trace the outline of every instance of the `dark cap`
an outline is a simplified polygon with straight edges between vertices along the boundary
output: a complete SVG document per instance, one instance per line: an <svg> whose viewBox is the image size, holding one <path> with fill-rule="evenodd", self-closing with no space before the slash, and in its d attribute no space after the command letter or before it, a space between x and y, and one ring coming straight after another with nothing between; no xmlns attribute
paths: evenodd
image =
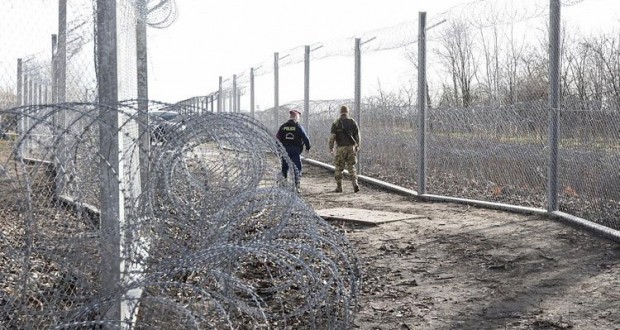
<svg viewBox="0 0 620 330"><path fill-rule="evenodd" d="M300 110L294 109L292 110L290 110L289 113L292 114L296 114L300 115L302 114Z"/></svg>

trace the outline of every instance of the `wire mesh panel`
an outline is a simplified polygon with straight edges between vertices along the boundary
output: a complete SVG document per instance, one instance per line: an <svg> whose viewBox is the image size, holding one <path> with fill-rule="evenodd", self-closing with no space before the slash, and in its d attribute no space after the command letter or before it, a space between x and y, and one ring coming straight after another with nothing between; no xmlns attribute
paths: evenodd
<svg viewBox="0 0 620 330"><path fill-rule="evenodd" d="M617 55L620 42L617 26L617 20L620 15L620 8L613 6L607 6L596 15L596 22L583 21L584 3L563 9L565 31L562 59L562 99L560 115L559 168L559 210L571 214L584 218L614 229L620 229L620 199L618 186L620 181L617 165L620 156L618 142L620 138L620 99L617 87L619 64Z"/></svg>
<svg viewBox="0 0 620 330"><path fill-rule="evenodd" d="M560 210L595 222L614 229L619 229L620 191L618 187L620 176L615 166L620 160L620 150L618 144L620 140L620 134L617 128L620 123L620 114L615 105L608 110L596 110L590 109L570 110L565 105L562 110L562 135L560 155Z"/></svg>
<svg viewBox="0 0 620 330"><path fill-rule="evenodd" d="M272 108L256 110L256 119L275 130L291 108L301 109L309 102L308 120L302 117L314 146L310 157L329 163L333 158L325 150L331 124L338 115L334 110L341 104L354 109L356 100L349 93L323 98L313 92L338 80L343 83L331 90L353 90L354 84L361 84L361 113L353 116L360 121L363 144L359 162L365 174L410 188L419 188L418 169L428 167L424 191L434 194L541 208L553 207L555 178L554 139L569 132L567 141L561 142L559 171L561 180L558 193L567 201L560 207L575 214L607 213L606 220L595 220L614 228L617 198L592 178L577 178L577 173L594 172L613 179L613 169L604 164L599 171L590 165L587 170L574 164L575 150L563 150L564 145L588 143L574 138L573 128L579 125L578 131L595 131L599 120L610 120L601 130L612 132L616 126L613 107L616 65L611 54L617 51L617 33L603 29L581 15L585 1L559 1L563 15L561 63L562 104L559 135L550 136L550 37L559 31L550 29L550 2L545 0L511 1L465 1L442 13L429 13L425 31L426 90L420 94L416 85L419 56L418 49L419 22L415 20L358 34L354 37L324 41L309 45L310 56L305 57L301 46L278 52L278 70L295 69L290 86L299 84L305 77L297 64L310 61L309 100L297 99L301 90L278 90L278 113ZM578 209L574 191L577 184L585 195L587 185L596 186L606 204L594 207L600 211ZM254 75L262 77L260 85L274 86L274 58L267 57L255 67ZM594 150L581 152L609 165L614 159L612 142L609 146L593 145ZM361 40L361 81L353 81L354 48L353 40ZM420 96L425 102L426 140L420 141ZM256 99L275 101L275 92L256 87ZM599 17L606 27L612 26L617 13L611 10ZM246 70L237 74L236 86L248 86L250 73ZM400 63L397 72L386 72ZM605 133L606 139L613 139L613 133ZM579 112L584 110L594 109L583 116ZM420 148L425 142L424 157ZM594 132L585 135L602 135Z"/></svg>
<svg viewBox="0 0 620 330"><path fill-rule="evenodd" d="M3 1L0 5L0 9L5 18L0 23L3 32L0 39L3 45L0 55L0 109L6 109L27 104L41 104L48 103L52 96L51 63L52 54L51 47L53 38L51 33L57 24L53 18L49 20L41 19L54 10L57 4L44 2L36 3L24 3L16 1ZM2 116L2 130L6 137L14 137L18 134L22 134L31 128L32 124L29 118L16 115ZM42 133L35 136L40 141L49 138L49 134ZM37 152L31 149L19 152L21 157L24 152L32 151Z"/></svg>
<svg viewBox="0 0 620 330"><path fill-rule="evenodd" d="M37 22L57 19L50 27L32 28L32 33L57 31L46 43L10 48L17 54L1 55L11 60L11 74L2 75L7 92L0 114L13 139L0 142L2 161L0 168L1 209L0 226L0 328L36 329L49 328L239 328L346 328L351 324L359 287L358 259L345 238L321 220L295 193L293 183L279 180L280 160L290 161L271 133L256 120L234 113L212 113L198 100L177 105L131 100L137 97L137 21L142 20L150 27L165 27L177 17L174 1L159 1L73 2L61 1L27 7L34 20L25 27L36 26ZM95 74L116 76L119 102L93 103L88 100L99 100ZM5 11L13 14L20 6L10 0ZM95 6L102 3L115 9L113 15ZM175 119L157 119L160 113L175 113ZM94 29L115 26L116 35ZM113 54L117 65L110 67L111 58L98 55ZM51 85L51 93L45 93L46 84ZM116 15L115 22L104 21Z"/></svg>
<svg viewBox="0 0 620 330"><path fill-rule="evenodd" d="M460 189L456 196L465 198L490 201L496 201L527 206L545 207L546 168L547 149L546 144L545 120L546 102L528 102L511 106L493 107L471 106L467 108L435 108L430 111L428 151L429 163L429 191L434 194L455 195L454 188Z"/></svg>
<svg viewBox="0 0 620 330"><path fill-rule="evenodd" d="M545 207L548 164L547 132L548 58L546 45L537 43L541 39L547 39L545 27L549 16L544 2L525 2L517 4L506 1L463 4L439 16L431 17L431 22L446 18L444 23L428 31L429 120L428 159L429 165L428 190L432 193L485 201L495 201L526 206Z"/></svg>
<svg viewBox="0 0 620 330"><path fill-rule="evenodd" d="M200 115L180 115L170 122L159 122L162 134L153 139L148 158L149 173L140 195L128 199L123 208L124 218L115 232L100 229L100 209L88 202L100 176L99 171L77 171L78 165L64 171L72 198L56 195L54 187L58 173L55 162L27 162L15 156L19 145L29 139L18 140L16 146L2 141L1 188L3 192L1 234L0 319L6 327L19 329L118 327L134 328L173 327L215 328L228 327L288 327L342 329L351 323L360 283L357 258L345 238L322 219L294 193L294 183L279 180L281 157L290 163L282 147L265 127L246 115L205 113ZM33 120L33 128L45 127L54 133L58 129L51 120L58 111L80 114L81 120L69 125L63 136L76 142L70 149L90 151L86 153L72 153L72 161L85 168L98 169L105 165L105 150L97 152L98 136L122 134L125 144L136 145L141 140L105 124L104 113L110 105L69 104L3 111L3 115L46 111L48 119ZM121 280L112 289L102 285L103 260L111 253L108 242L119 233L122 239ZM141 124L136 102L127 101L115 105L127 122ZM151 111L185 112L180 106L149 103ZM139 173L129 172L112 178L126 191L125 182L133 182ZM129 163L142 158L131 155L140 148L124 148L121 158ZM111 318L109 311L120 305L128 307L128 314L122 314L120 319ZM46 147L45 158L52 158L58 138ZM136 168L131 163L124 168Z"/></svg>
<svg viewBox="0 0 620 330"><path fill-rule="evenodd" d="M58 55L56 66L57 83L59 87L59 102L95 102L97 99L95 58L94 54L95 44L94 32L95 28L94 2L90 0L82 0L74 1L59 1L59 28L66 30L66 38L62 34L62 29L59 33L59 39L56 51Z"/></svg>
<svg viewBox="0 0 620 330"><path fill-rule="evenodd" d="M542 208L554 204L553 184L558 183L559 209L617 230L620 205L617 164L619 159L618 31L581 32L570 23L563 29L560 73L561 103L556 110L549 100L554 93L550 41L558 30L550 29L548 0L466 2L442 13L431 13L426 27L427 79L414 87L419 58L416 51L419 21L412 21L339 39L267 54L266 59L222 80L222 89L172 105L138 100L139 52L137 25L165 28L177 18L175 1L115 1L115 46L118 101L99 104L97 80L108 68L100 63L95 17L97 1L5 1L0 3L3 48L0 52L0 200L0 328L223 328L349 328L360 286L357 258L345 238L325 223L294 192L294 185L279 178L281 160L291 162L274 137L274 130L288 118L288 110L308 108L302 118L313 144L311 158L331 163L327 142L340 106L347 104L360 124L362 144L359 163L364 174L409 188L420 188L418 173L427 164L428 193ZM562 10L578 12L583 1L561 1ZM315 93L315 85L343 82L328 93ZM554 142L559 140L559 181L555 182ZM106 205L117 201L117 217L111 220ZM387 69L398 60L405 64L396 75ZM303 67L309 59L311 71L308 85ZM426 121L421 124L421 100L425 100ZM118 188L114 196L107 195L107 186ZM560 115L555 136L554 114ZM299 99L309 88L309 99ZM366 63L376 70L364 70Z"/></svg>
<svg viewBox="0 0 620 330"><path fill-rule="evenodd" d="M310 103L310 116L308 134L312 140L313 147L312 151L311 158L330 163L333 156L329 152L328 142L331 126L338 117L340 106L351 104L351 100L312 100Z"/></svg>

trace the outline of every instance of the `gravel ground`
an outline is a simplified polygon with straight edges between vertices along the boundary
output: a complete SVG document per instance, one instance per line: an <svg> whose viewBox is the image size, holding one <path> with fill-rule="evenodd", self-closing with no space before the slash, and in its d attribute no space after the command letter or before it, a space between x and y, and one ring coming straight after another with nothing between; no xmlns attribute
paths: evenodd
<svg viewBox="0 0 620 330"><path fill-rule="evenodd" d="M307 165L303 180L303 197L316 209L343 207L399 212L424 217L420 219L399 221L368 227L338 223L356 248L361 259L363 276L363 290L355 328L366 329L620 329L620 295L617 288L620 283L620 245L541 216L516 214L452 204L422 202L365 185L360 193L354 194L351 187L342 194L331 192L335 185L331 172Z"/></svg>
<svg viewBox="0 0 620 330"><path fill-rule="evenodd" d="M362 192L354 194L349 185L343 194L332 193L334 182L332 172L306 165L303 180L303 198L316 210L343 206L371 210L380 210L415 215L416 219L399 221L370 227L334 222L350 241L360 257L363 278L359 309L353 328L372 329L620 329L620 295L617 288L620 284L620 245L540 216L514 214L453 204L427 203L362 184ZM15 283L19 264L7 256L18 250L25 228L19 225L25 221L19 211L20 198L13 181L4 179L0 186L3 205L0 215L0 283ZM472 191L492 200L527 206L524 194L510 194L510 187L498 191L490 188L487 183L463 182ZM39 267L35 267L31 277L45 283L49 290L70 287L71 281L43 260ZM60 211L49 211L49 221L39 229L50 239L64 226L54 221ZM0 287L0 309L10 308L13 286ZM461 186L455 177L439 176L434 180L444 182L437 191ZM29 304L59 303L45 300L45 290L40 295L27 297ZM72 275L96 281L96 273L72 274ZM64 228L65 233L73 231L86 232L89 228ZM86 237L79 246L85 247L92 238ZM397 183L408 181L394 177ZM82 254L93 253L83 248Z"/></svg>

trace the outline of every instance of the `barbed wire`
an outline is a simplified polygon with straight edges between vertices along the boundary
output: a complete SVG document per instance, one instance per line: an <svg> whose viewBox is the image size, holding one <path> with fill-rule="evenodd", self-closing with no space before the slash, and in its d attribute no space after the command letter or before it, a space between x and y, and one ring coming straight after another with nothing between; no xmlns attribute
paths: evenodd
<svg viewBox="0 0 620 330"><path fill-rule="evenodd" d="M0 320L7 328L83 328L103 325L133 328L236 328L240 327L342 329L351 325L361 283L357 257L345 237L321 218L295 192L293 182L280 180L280 161L282 157L293 166L284 149L258 121L241 114L192 113L197 109L149 101L149 112L170 111L181 113L173 121L163 122L152 116L150 124L143 120L136 101L127 101L114 105L80 103L28 106L1 111L3 132L13 132L14 140L1 141L0 187L2 202L0 241L2 275L0 279ZM126 201L117 229L103 227L99 183L103 168L120 169L111 180L121 185L120 197ZM100 137L112 137L120 135L123 166L108 165L105 147L99 151ZM103 265L111 258L117 261L118 281L111 287L102 283L110 270ZM121 129L117 130L104 121L108 111L118 111ZM140 165L149 169L144 177ZM110 310L124 311L117 315Z"/></svg>
<svg viewBox="0 0 620 330"><path fill-rule="evenodd" d="M549 1L531 0L518 1L506 0L491 1L487 0L476 0L457 5L437 15L434 15L430 23L444 20L459 21L464 22L475 28L485 28L493 26L506 25L527 21L533 18L546 16L549 10ZM585 0L560 0L561 6L566 7L573 6Z"/></svg>
<svg viewBox="0 0 620 330"><path fill-rule="evenodd" d="M503 0L496 1L490 0L475 0L454 6L443 12L431 15L427 22L427 29L440 25L445 22L463 22L473 29L478 29L524 22L537 17L543 17L548 11L548 2L539 0L527 0L523 1ZM400 23L390 27L381 28L361 33L353 37L335 39L311 44L310 59L317 60L337 56L353 56L355 39L360 38L362 51L366 53L401 48L417 43L419 23L417 19ZM279 68L300 63L304 61L305 46L298 46L280 52ZM270 58L253 65L255 77L272 73L274 68L274 59ZM250 67L237 73L239 87L249 84ZM562 0L561 5L566 7L577 5L585 0ZM223 87L228 90L232 88L232 81L227 81ZM433 35L427 35L427 39L433 39Z"/></svg>
<svg viewBox="0 0 620 330"><path fill-rule="evenodd" d="M160 29L167 28L175 22L178 16L177 5L174 0L133 0L134 4L136 7L139 19L146 20L146 24L151 27Z"/></svg>

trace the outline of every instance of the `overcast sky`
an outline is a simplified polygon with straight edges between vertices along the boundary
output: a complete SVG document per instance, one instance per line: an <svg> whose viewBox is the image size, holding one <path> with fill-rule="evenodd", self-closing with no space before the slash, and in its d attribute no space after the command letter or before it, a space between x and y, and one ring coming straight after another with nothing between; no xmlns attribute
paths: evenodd
<svg viewBox="0 0 620 330"><path fill-rule="evenodd" d="M179 12L177 21L165 30L149 30L149 42L152 77L150 87L151 95L161 96L166 101L173 101L196 95L204 95L217 89L218 76L228 77L272 57L274 52L281 52L297 46L335 39L352 37L367 31L395 25L400 22L416 20L420 11L442 11L462 1L450 0L394 0L372 1L346 0L310 0L306 1L272 0L251 1L245 0L207 1L203 0L176 0ZM169 90L169 80L175 81L175 90Z"/></svg>
<svg viewBox="0 0 620 330"><path fill-rule="evenodd" d="M227 78L273 57L274 52L282 52L297 46L343 38L354 37L371 30L393 26L402 22L416 20L420 11L426 11L429 20L435 15L472 1L454 0L393 0L371 1L347 0L315 0L309 1L271 0L252 1L248 0L209 1L205 0L176 0L179 15L173 25L165 29L149 29L150 96L163 101L172 102L197 95L205 95L218 89L218 75ZM563 8L564 19L581 20L586 30L599 23L619 25L620 0L585 0L576 6ZM536 2L548 7L548 0L517 0L521 3ZM505 3L511 0L495 0L495 3ZM567 1L570 4L580 0ZM352 66L347 61L346 68Z"/></svg>
<svg viewBox="0 0 620 330"><path fill-rule="evenodd" d="M502 6L529 4L548 6L549 0L389 0L373 1L351 0L220 0L175 0L178 8L178 18L170 27L163 29L149 28L149 79L150 97L155 100L174 102L194 96L205 95L217 90L219 76L226 78L272 58L274 52L283 53L297 46L360 36L365 32L394 26L402 22L417 20L419 11L427 11L429 22L441 12L461 10L464 3L502 4ZM0 70L4 76L14 78L15 58L40 53L44 59L50 52L50 35L57 27L54 13L57 9L57 0L0 0L0 12L5 14L5 33L0 33ZM312 62L311 98L352 97L352 58L330 58ZM576 5L562 8L563 19L573 23L578 21L583 30L598 28L609 31L620 26L620 0L561 0ZM406 61L403 48L391 53L383 51L375 54L364 54L362 60L363 88L376 89L379 82L383 88L392 78L405 79L414 74L414 67ZM284 80L293 75L296 84L302 83L303 66L281 68L281 103L302 98L303 90ZM273 85L273 76L266 74L256 82L262 97L272 98L273 93L263 89ZM344 88L347 92L336 96L326 93L334 90L330 83ZM72 5L83 2L88 5L90 1L70 1ZM93 11L87 5L83 13ZM395 67L395 71L389 71L387 66ZM293 88L295 92L288 92L286 88ZM346 77L348 81L334 79ZM382 65L373 66L373 61ZM538 23L544 22L544 18L540 18Z"/></svg>

